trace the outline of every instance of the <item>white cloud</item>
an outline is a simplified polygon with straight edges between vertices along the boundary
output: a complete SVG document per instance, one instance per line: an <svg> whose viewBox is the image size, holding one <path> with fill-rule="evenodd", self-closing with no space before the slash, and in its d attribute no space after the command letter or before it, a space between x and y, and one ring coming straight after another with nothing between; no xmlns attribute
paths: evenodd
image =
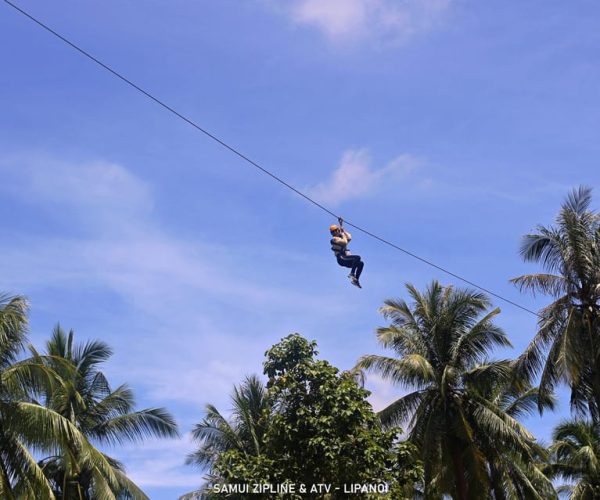
<svg viewBox="0 0 600 500"><path fill-rule="evenodd" d="M88 206L103 207L113 209L134 209L142 211L148 211L152 204L148 186L125 168L117 164L106 162L96 162L79 165L75 165L53 161L48 163L45 169L29 164L27 177L32 193L53 201Z"/></svg>
<svg viewBox="0 0 600 500"><path fill-rule="evenodd" d="M407 392L402 390L397 386L396 386L389 381L374 373L370 373L366 375L365 388L372 392L368 399L372 406L375 412L379 412L404 395Z"/></svg>
<svg viewBox="0 0 600 500"><path fill-rule="evenodd" d="M144 380L148 390L148 397L168 404L172 402L185 403L198 408L198 416L205 402L218 405L225 412L219 405L228 405L227 401L228 395L232 392L234 384L239 384L247 374L259 372L261 366L255 362L261 355L264 348L257 348L256 342L248 342L240 339L227 338L221 339L211 330L211 335L200 334L197 342L191 341L187 336L187 352L179 345L173 354L166 349L162 349L164 362L157 366L128 368L128 374L138 380ZM200 364L198 360L200 352L204 361ZM177 365L177 370L172 369Z"/></svg>
<svg viewBox="0 0 600 500"><path fill-rule="evenodd" d="M291 12L292 19L297 23L310 25L318 28L331 38L346 37L363 30L368 16L367 2L363 0L331 0L327 1L317 0L304 0L295 3L292 7Z"/></svg>
<svg viewBox="0 0 600 500"><path fill-rule="evenodd" d="M94 280L110 288L142 309L158 315L157 307L196 293L205 293L235 302L239 306L254 307L258 305L280 307L289 304L298 307L315 307L323 303L321 297L253 282L236 273L245 270L236 264L239 260L238 251L228 246L196 240L185 240L156 225L153 216L154 201L150 187L122 165L105 162L71 164L38 157L0 159L0 172L4 180L0 189L45 211L54 207L62 219L87 230L84 237L64 238L44 238L45 244L30 236L22 241L25 251L15 245L5 248L5 260L11 261L3 277L7 282L45 283L50 279L59 281ZM300 257L292 252L278 254L277 258L295 260ZM244 252L252 253L251 245L246 245ZM259 253L263 254L269 249L261 248Z"/></svg>
<svg viewBox="0 0 600 500"><path fill-rule="evenodd" d="M392 0L296 0L287 4L283 11L295 24L309 26L318 30L331 41L335 43L346 43L372 39L387 43L395 44L402 43L415 36L434 29L444 20L454 0L406 0L402 1ZM277 8L282 9L280 3Z"/></svg>
<svg viewBox="0 0 600 500"><path fill-rule="evenodd" d="M111 227L120 226L124 223L129 223L151 213L153 206L152 194L148 185L125 168L115 163L100 161L77 164L68 163L45 157L27 156L12 158L0 158L0 170L5 180L0 189L18 197L26 197L34 204L69 207L74 215L85 215L96 228L107 225Z"/></svg>
<svg viewBox="0 0 600 500"><path fill-rule="evenodd" d="M415 157L406 154L398 156L379 169L372 169L370 156L366 150L361 150L349 150L344 153L339 166L332 174L330 179L309 189L309 194L321 202L333 206L337 206L348 200L367 197L376 194L385 187L397 182L405 180L412 171L420 164Z"/></svg>
<svg viewBox="0 0 600 500"><path fill-rule="evenodd" d="M122 446L118 451L119 458L125 462L127 474L140 488L160 487L178 487L191 491L197 489L202 482L202 473L189 466L184 465L186 456L198 446L192 442L191 434L187 433L181 439L171 440L146 439L142 444L130 444Z"/></svg>

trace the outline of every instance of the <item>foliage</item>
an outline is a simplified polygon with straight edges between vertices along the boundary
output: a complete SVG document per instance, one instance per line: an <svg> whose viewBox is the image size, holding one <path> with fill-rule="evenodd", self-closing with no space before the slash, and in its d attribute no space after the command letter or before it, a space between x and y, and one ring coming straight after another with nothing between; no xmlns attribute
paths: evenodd
<svg viewBox="0 0 600 500"><path fill-rule="evenodd" d="M425 497L447 494L459 499L485 498L491 490L490 467L501 454L527 462L533 458L535 447L534 438L516 419L491 396L510 384L514 376L510 361L488 361L487 356L492 347L511 346L505 334L493 321L499 310L487 311L491 304L483 293L442 286L434 280L423 295L413 285L406 285L414 304L410 305L403 300L387 300L381 311L391 324L376 331L379 342L384 348L392 349L397 356L365 355L358 361L357 368L374 371L411 391L384 409L379 415L387 426L408 422L410 439L418 448L425 467Z"/></svg>
<svg viewBox="0 0 600 500"><path fill-rule="evenodd" d="M558 215L555 226L537 226L537 232L524 236L521 248L521 255L525 260L542 264L547 272L521 276L511 280L522 290L552 295L554 301L541 310L537 334L519 360L520 370L531 379L541 372L540 394L549 394L559 382L567 382L571 390L571 407L579 416L589 414L596 422L600 422L600 215L590 210L591 189L582 187L569 194Z"/></svg>
<svg viewBox="0 0 600 500"><path fill-rule="evenodd" d="M11 500L18 498L53 498L49 484L29 449L34 448L58 446L62 440L73 431L61 417L32 403L29 394L30 388L42 385L52 379L52 374L42 369L35 358L17 362L17 357L22 351L26 336L28 304L24 297L12 297L4 295L0 297L0 497Z"/></svg>
<svg viewBox="0 0 600 500"><path fill-rule="evenodd" d="M563 422L556 427L553 433L553 443L550 449L552 459L550 464L546 469L553 478L566 480L570 483L559 488L563 492L570 492L570 500L592 500L600 498L600 426L594 422L576 420Z"/></svg>
<svg viewBox="0 0 600 500"><path fill-rule="evenodd" d="M505 500L536 499L541 500L556 499L557 495L553 485L549 478L545 475L544 468L548 458L547 449L536 443L531 443L532 454L528 458L518 453L512 453L504 447L497 445L486 450L491 488L494 500ZM503 412L512 417L518 419L534 413L540 406L545 409L554 409L555 399L551 397L540 397L538 388L531 387L528 381L519 378L513 364L513 376L507 381L493 380L479 388L481 396L489 401Z"/></svg>
<svg viewBox="0 0 600 500"><path fill-rule="evenodd" d="M288 371L293 370L301 364L310 362L318 354L315 341L308 341L298 334L292 334L283 339L277 344L273 346L265 353L266 359L263 365L264 373L268 378L271 386L274 382L276 377L280 378L285 375Z"/></svg>
<svg viewBox="0 0 600 500"><path fill-rule="evenodd" d="M275 365L287 365L271 382L270 396L274 410L266 437L266 445L271 456L276 458L278 469L278 482L289 481L306 484L330 483L340 486L344 484L369 482L375 480L385 481L383 472L395 432L381 432L377 419L366 400L368 392L360 388L349 375L338 376L338 370L325 361L316 361L311 357L298 357L296 346L305 342L307 347L300 352L310 352L310 344L297 335L292 335L266 354L265 372ZM287 345L291 346L289 360L285 355ZM296 453L289 453L289 449L295 449ZM274 349L279 351L273 356Z"/></svg>
<svg viewBox="0 0 600 500"><path fill-rule="evenodd" d="M342 373L325 361L316 360L316 343L308 341L296 333L287 337L267 351L263 370L269 377L266 404L262 406L262 414L254 413L252 427L261 429L262 437L258 444L251 441L252 433L244 431L250 426L240 416L234 394L234 412L230 422L220 417L212 422L213 411L207 412L207 417L196 428L196 437L202 439L195 463L211 465L212 481L235 483L267 483L276 484L293 483L297 485L331 484L333 488L355 483L388 483L390 487L390 498L414 498L414 485L421 480L422 468L415 458L413 445L396 440L399 429L384 431L366 399L369 393L357 385L350 374ZM328 498L346 498L348 494L341 491L329 494ZM305 495L299 498L323 498L322 494ZM370 498L366 493L355 498ZM237 388L235 394L245 393Z"/></svg>
<svg viewBox="0 0 600 500"><path fill-rule="evenodd" d="M154 408L135 411L134 393L124 384L113 390L105 376L97 367L112 355L111 349L102 341L93 341L82 344L75 344L73 330L66 334L58 325L47 343L47 354L43 362L60 377L61 383L48 388L43 395L44 405L71 422L85 437L88 452L94 460L86 460L77 442L68 442L59 450L40 462L57 496L65 500L71 498L79 500L113 495L125 498L146 499L146 495L125 475L123 467L119 462L97 450L90 442L107 445L120 444L127 442L138 442L149 436L164 437L177 437L177 427L173 419L167 411L161 408Z"/></svg>
<svg viewBox="0 0 600 500"><path fill-rule="evenodd" d="M187 457L186 464L208 469L207 484L201 493L207 496L213 482L220 479L218 470L226 467L234 477L247 477L249 481L256 478L266 478L270 467L264 465L265 459L261 454L265 430L270 408L262 382L255 376L248 376L240 387L235 387L231 398L232 406L232 415L228 421L213 405L206 405L205 416L201 422L196 424L192 432L193 439L199 443L198 449ZM251 457L257 457L257 463L252 463Z"/></svg>

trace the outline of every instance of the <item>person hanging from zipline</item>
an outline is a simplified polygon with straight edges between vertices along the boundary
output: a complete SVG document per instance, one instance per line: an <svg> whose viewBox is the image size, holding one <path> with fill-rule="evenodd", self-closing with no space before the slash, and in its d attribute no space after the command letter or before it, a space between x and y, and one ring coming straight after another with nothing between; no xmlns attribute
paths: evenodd
<svg viewBox="0 0 600 500"><path fill-rule="evenodd" d="M338 263L341 267L351 268L351 271L348 277L353 285L362 288L359 281L364 265L360 256L351 254L347 246L351 239L351 234L343 228L343 220L340 216L338 220L339 225L331 225L329 229L332 236L331 241L331 248L335 255Z"/></svg>

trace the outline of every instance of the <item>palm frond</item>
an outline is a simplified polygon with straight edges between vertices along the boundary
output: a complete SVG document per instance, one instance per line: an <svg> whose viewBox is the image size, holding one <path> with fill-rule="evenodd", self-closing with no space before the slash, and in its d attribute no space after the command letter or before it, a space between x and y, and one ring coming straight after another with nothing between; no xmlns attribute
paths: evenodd
<svg viewBox="0 0 600 500"><path fill-rule="evenodd" d="M465 333L460 336L457 341L451 348L451 361L453 365L468 367L472 366L476 362L481 361L492 348L497 346L502 347L513 347L502 329L492 323L492 319L500 313L500 309L496 308L484 316Z"/></svg>
<svg viewBox="0 0 600 500"><path fill-rule="evenodd" d="M563 276L551 274L538 273L536 274L523 275L509 280L522 292L530 292L535 296L537 292L556 297L563 295L568 291L568 283Z"/></svg>
<svg viewBox="0 0 600 500"><path fill-rule="evenodd" d="M418 407L423 401L425 395L423 391L415 391L405 395L395 401L379 412L378 415L385 427L394 427L402 425L410 419Z"/></svg>
<svg viewBox="0 0 600 500"><path fill-rule="evenodd" d="M141 442L146 438L152 436L163 438L174 438L179 436L176 423L171 415L164 408L151 408L116 416L89 430L90 436L101 442L116 444L122 444L126 442Z"/></svg>
<svg viewBox="0 0 600 500"><path fill-rule="evenodd" d="M415 354L411 354L398 359L376 355L366 355L361 357L357 363L356 367L369 371L373 371L381 375L383 378L405 386L414 386L420 388L424 387L435 379L435 374L431 365L427 359L422 356Z"/></svg>
<svg viewBox="0 0 600 500"><path fill-rule="evenodd" d="M0 367L6 367L15 360L18 353L22 351L27 329L29 304L25 298L21 296L12 296L5 294L0 294Z"/></svg>

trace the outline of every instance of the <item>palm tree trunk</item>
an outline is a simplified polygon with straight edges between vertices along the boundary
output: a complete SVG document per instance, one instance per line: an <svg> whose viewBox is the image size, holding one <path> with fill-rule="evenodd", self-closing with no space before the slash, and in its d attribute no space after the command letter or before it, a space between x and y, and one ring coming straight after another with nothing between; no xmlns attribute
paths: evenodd
<svg viewBox="0 0 600 500"><path fill-rule="evenodd" d="M432 481L432 468L430 460L424 460L424 499L429 500L431 495L431 490L430 486Z"/></svg>
<svg viewBox="0 0 600 500"><path fill-rule="evenodd" d="M592 385L593 394L592 396L593 400L594 408L589 408L590 414L592 420L596 425L600 424L600 364L596 360L596 365L593 369L593 387ZM589 407L592 406L590 403Z"/></svg>
<svg viewBox="0 0 600 500"><path fill-rule="evenodd" d="M599 323L595 314L593 318L587 315L588 328L591 341L592 359L592 385L593 397L595 408L590 408L590 412L592 419L596 424L600 424L600 352L597 346L596 337L598 329L593 327Z"/></svg>
<svg viewBox="0 0 600 500"><path fill-rule="evenodd" d="M456 500L468 500L468 486L465 479L465 474L464 463L462 457L462 451L460 446L456 443L452 443L451 448L451 453L456 483L455 482L456 490Z"/></svg>

